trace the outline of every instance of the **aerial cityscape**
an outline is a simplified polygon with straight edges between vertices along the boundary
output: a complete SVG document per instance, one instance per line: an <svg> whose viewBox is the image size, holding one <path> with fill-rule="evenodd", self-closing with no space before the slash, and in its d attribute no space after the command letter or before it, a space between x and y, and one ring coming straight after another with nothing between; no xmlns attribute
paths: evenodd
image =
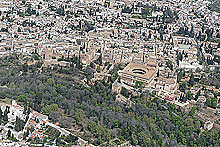
<svg viewBox="0 0 220 147"><path fill-rule="evenodd" d="M220 0L73 0L0 0L0 147L27 147L42 146L89 147L104 146L129 147L133 146L140 147L201 147L206 146L215 147L220 146Z"/></svg>

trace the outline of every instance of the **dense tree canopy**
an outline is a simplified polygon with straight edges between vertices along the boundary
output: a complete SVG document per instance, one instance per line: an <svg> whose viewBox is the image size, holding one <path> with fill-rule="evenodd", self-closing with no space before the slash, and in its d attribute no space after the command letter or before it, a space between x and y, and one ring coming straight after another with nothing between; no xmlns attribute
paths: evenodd
<svg viewBox="0 0 220 147"><path fill-rule="evenodd" d="M49 118L54 122L59 122L62 127L70 128L75 127L79 128L81 132L88 132L77 134L95 145L106 144L112 145L116 144L120 144L129 140L132 145L149 146L176 146L179 144L193 146L200 146L219 145L219 133L213 130L200 133L200 125L202 124L191 115L184 114L180 109L176 109L174 105L156 98L152 100L148 94L143 94L140 96L131 96L131 98L135 103L131 108L115 101L115 95L111 90L111 79L107 80L109 82L100 81L93 84L95 85L89 84L90 88L87 88L79 81L88 75L79 72L71 67L64 69L68 72L62 73L57 72L62 68L60 66L55 69L45 68L41 73L33 66L27 66L27 72L20 75L20 71L22 71L22 65L16 60L16 56L10 56L0 60L0 67L5 70L0 70L0 86L6 85L8 88L4 89L5 96L9 98L17 100L24 104L27 100L27 105L33 109L46 114L49 114ZM187 85L187 83L182 83L182 91ZM62 144L62 142L58 139L56 144ZM2 114L4 119L6 120L6 114ZM117 139L112 142L109 141L113 139ZM124 91L124 95L127 95L126 91ZM72 139L70 136L67 141ZM16 126L19 128L19 122Z"/></svg>

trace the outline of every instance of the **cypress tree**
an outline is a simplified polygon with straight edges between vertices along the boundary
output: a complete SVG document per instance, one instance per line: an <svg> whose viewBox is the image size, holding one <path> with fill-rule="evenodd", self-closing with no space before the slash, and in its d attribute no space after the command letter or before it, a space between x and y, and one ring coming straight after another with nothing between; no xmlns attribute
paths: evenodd
<svg viewBox="0 0 220 147"><path fill-rule="evenodd" d="M217 48L220 48L220 43L219 41Z"/></svg>
<svg viewBox="0 0 220 147"><path fill-rule="evenodd" d="M7 135L9 139L11 136L11 130L9 128L8 133Z"/></svg>
<svg viewBox="0 0 220 147"><path fill-rule="evenodd" d="M0 107L0 119L2 119L3 115L2 116L3 113Z"/></svg>
<svg viewBox="0 0 220 147"><path fill-rule="evenodd" d="M195 75L191 74L189 82L189 86L193 86L194 84L194 76Z"/></svg>
<svg viewBox="0 0 220 147"><path fill-rule="evenodd" d="M8 115L6 114L8 114L6 110L5 109L3 119L4 121L8 121Z"/></svg>

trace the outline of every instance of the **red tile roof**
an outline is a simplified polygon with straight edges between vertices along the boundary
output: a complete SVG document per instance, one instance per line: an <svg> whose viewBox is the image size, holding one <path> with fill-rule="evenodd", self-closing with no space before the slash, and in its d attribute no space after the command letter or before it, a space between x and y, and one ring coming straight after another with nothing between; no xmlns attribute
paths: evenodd
<svg viewBox="0 0 220 147"><path fill-rule="evenodd" d="M166 100L172 101L174 98L167 95L165 97Z"/></svg>
<svg viewBox="0 0 220 147"><path fill-rule="evenodd" d="M42 120L43 123L48 123L46 121Z"/></svg>
<svg viewBox="0 0 220 147"><path fill-rule="evenodd" d="M34 121L29 121L28 123L36 126L38 124Z"/></svg>
<svg viewBox="0 0 220 147"><path fill-rule="evenodd" d="M21 109L22 111L23 107L16 105L14 105L12 106L18 109Z"/></svg>
<svg viewBox="0 0 220 147"><path fill-rule="evenodd" d="M33 131L38 134L42 134L43 133L35 130Z"/></svg>
<svg viewBox="0 0 220 147"><path fill-rule="evenodd" d="M35 112L33 113L37 116L41 115L39 113Z"/></svg>

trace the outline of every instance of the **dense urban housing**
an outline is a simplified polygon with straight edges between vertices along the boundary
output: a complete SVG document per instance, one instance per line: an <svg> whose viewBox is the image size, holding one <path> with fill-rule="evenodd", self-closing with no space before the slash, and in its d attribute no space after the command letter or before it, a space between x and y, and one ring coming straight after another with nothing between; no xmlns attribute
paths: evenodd
<svg viewBox="0 0 220 147"><path fill-rule="evenodd" d="M59 146L70 147L74 146L91 147L100 146L125 147L129 146L144 147L202 146L216 147L220 145L220 0L0 0L0 147L23 146Z"/></svg>

